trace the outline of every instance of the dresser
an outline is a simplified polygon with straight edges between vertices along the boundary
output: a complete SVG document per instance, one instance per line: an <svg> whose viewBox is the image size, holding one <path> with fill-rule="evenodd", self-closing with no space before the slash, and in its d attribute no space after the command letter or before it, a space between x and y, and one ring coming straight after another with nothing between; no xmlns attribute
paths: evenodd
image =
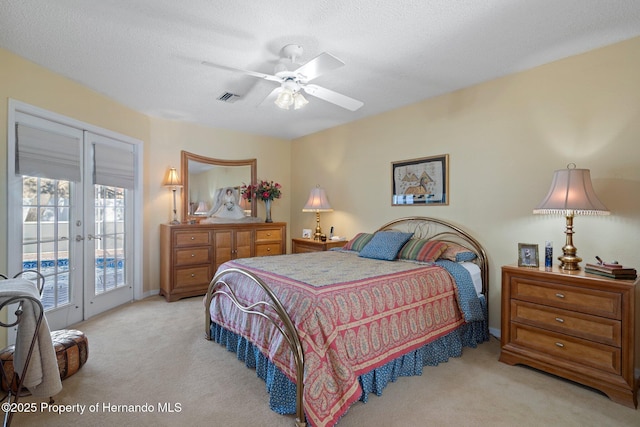
<svg viewBox="0 0 640 427"><path fill-rule="evenodd" d="M160 264L161 273L160 282L160 293L170 302L186 297L204 295L213 276L222 263L238 258L286 254L286 223L257 223L197 224L161 225L160 251L161 255Z"/></svg>
<svg viewBox="0 0 640 427"><path fill-rule="evenodd" d="M301 253L325 251L338 247L343 247L348 241L334 241L328 240L324 242L311 239L303 238L293 238L292 241L292 253L296 254Z"/></svg>
<svg viewBox="0 0 640 427"><path fill-rule="evenodd" d="M610 279L577 271L565 272L556 267L549 271L539 268L503 266L502 275L501 362L509 364L523 364L588 386L601 391L614 401L632 408L637 408L637 383L634 377L634 353L635 289L638 281Z"/></svg>

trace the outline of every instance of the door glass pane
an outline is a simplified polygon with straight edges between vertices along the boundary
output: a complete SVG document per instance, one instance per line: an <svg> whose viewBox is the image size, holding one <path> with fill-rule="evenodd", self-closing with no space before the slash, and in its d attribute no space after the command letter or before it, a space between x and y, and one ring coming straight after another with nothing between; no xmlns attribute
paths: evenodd
<svg viewBox="0 0 640 427"><path fill-rule="evenodd" d="M42 301L45 311L70 303L69 260L69 244L70 182L61 180L25 176L22 178L23 200L22 210L23 214L22 223L22 263L23 270L35 270L42 274L45 278Z"/></svg>
<svg viewBox="0 0 640 427"><path fill-rule="evenodd" d="M125 263L126 234L124 225L125 217L125 189L118 187L95 185L95 251L96 255L95 268L95 296L113 289L126 286Z"/></svg>

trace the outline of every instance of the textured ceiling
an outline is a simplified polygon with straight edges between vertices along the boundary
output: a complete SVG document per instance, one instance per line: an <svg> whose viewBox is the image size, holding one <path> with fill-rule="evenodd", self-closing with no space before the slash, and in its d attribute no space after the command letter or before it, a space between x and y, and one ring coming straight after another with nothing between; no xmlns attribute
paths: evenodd
<svg viewBox="0 0 640 427"><path fill-rule="evenodd" d="M296 1L202 0L4 0L0 1L0 46L147 115L258 134L291 139L407 105L441 94L640 35L640 0L300 0ZM260 104L278 84L235 72L204 66L202 60L272 75L282 47L291 43L304 46L304 54L297 62L303 63L323 52L330 52L347 64L316 78L313 83L363 101L365 105L354 113L308 95L309 104L301 110L281 110L271 103ZM216 99L227 91L241 96L233 103L224 103Z"/></svg>

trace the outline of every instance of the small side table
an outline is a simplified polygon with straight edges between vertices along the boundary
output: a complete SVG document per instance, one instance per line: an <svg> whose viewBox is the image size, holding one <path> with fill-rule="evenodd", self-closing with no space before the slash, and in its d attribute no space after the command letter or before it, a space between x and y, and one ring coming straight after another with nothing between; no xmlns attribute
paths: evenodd
<svg viewBox="0 0 640 427"><path fill-rule="evenodd" d="M340 247L344 246L347 242L346 240L340 241L334 241L328 240L324 242L311 239L301 238L292 238L292 253L295 254L311 252L325 251L329 250L333 248Z"/></svg>

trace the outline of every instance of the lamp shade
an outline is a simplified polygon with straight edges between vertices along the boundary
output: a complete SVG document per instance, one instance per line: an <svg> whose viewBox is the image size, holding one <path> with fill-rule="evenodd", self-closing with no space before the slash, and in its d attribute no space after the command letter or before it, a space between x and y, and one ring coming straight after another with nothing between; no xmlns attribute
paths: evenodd
<svg viewBox="0 0 640 427"><path fill-rule="evenodd" d="M251 209L251 202L247 199L243 197L241 197L239 202L241 209L245 210L246 211Z"/></svg>
<svg viewBox="0 0 640 427"><path fill-rule="evenodd" d="M294 109L299 109L303 107L309 103L309 101L299 92L295 94L294 95Z"/></svg>
<svg viewBox="0 0 640 427"><path fill-rule="evenodd" d="M293 93L289 88L284 88L279 94L274 102L279 108L284 109L288 109L294 102Z"/></svg>
<svg viewBox="0 0 640 427"><path fill-rule="evenodd" d="M559 257L561 270L580 270L579 263L583 259L577 256L577 250L573 243L573 220L575 215L609 215L609 211L597 197L593 188L590 177L590 171L586 169L576 169L574 163L567 165L567 169L555 171L550 189L547 195L539 205L533 210L533 214L560 214L566 216L566 244L562 247L563 255Z"/></svg>
<svg viewBox="0 0 640 427"><path fill-rule="evenodd" d="M609 215L609 211L596 195L591 182L590 173L589 169L577 169L575 167L555 171L549 192L539 205L533 211L534 214L589 215Z"/></svg>
<svg viewBox="0 0 640 427"><path fill-rule="evenodd" d="M172 188L182 187L181 181L175 168L170 168L165 178L163 185L167 187L174 187Z"/></svg>
<svg viewBox="0 0 640 427"><path fill-rule="evenodd" d="M328 200L325 190L318 186L311 190L309 197L302 211L305 212L328 212L333 210Z"/></svg>
<svg viewBox="0 0 640 427"><path fill-rule="evenodd" d="M196 215L204 215L208 213L209 209L206 202L202 201L201 200L198 204L198 206L194 213Z"/></svg>

